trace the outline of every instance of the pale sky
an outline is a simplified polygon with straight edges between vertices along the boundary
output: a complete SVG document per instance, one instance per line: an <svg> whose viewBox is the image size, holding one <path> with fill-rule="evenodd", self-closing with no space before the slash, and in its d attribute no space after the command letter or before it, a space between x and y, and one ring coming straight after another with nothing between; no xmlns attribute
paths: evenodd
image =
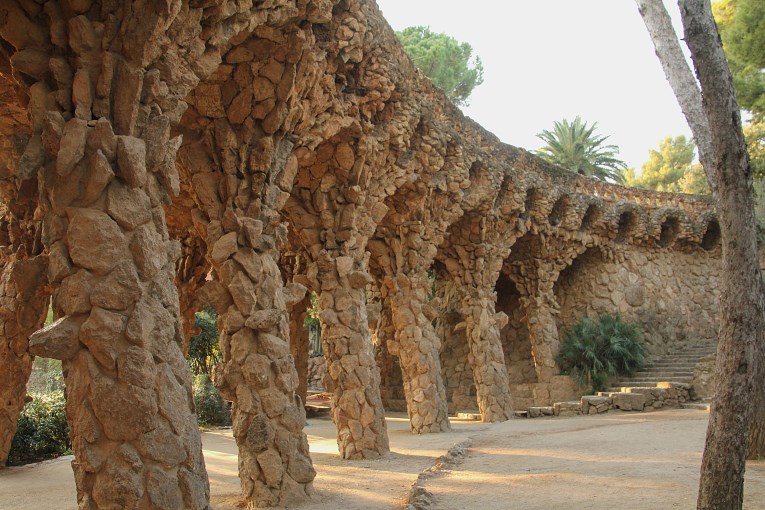
<svg viewBox="0 0 765 510"><path fill-rule="evenodd" d="M475 89L464 112L507 143L531 150L544 145L535 135L545 129L551 129L554 121L579 115L589 124L598 122L598 134L611 136L607 142L619 146L621 159L638 170L647 159L649 149L656 148L665 136L683 134L690 138L690 131L662 70L645 27L633 0L386 0L376 0L387 20L396 31L414 25L428 25L432 31L446 33L461 41L469 42L483 61L485 82ZM664 1L674 18L678 18L676 3Z"/></svg>

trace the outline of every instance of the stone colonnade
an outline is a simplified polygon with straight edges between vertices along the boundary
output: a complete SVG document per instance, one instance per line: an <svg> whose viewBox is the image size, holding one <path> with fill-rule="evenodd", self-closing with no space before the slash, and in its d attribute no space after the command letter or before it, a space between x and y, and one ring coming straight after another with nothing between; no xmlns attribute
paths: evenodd
<svg viewBox="0 0 765 510"><path fill-rule="evenodd" d="M448 431L447 394L440 358L445 338L451 352L470 350L458 387L474 384L483 421L501 421L512 416L511 396L500 333L508 317L495 309L497 275L513 252L551 262L531 279L525 301L540 379L552 378L557 337L552 289L559 272L573 260L554 246L558 238L576 249L629 242L637 249L674 248L661 223L671 217L677 250L717 249L707 241L715 220L706 200L626 190L559 171L498 140L462 116L444 96L416 72L373 2L318 0L167 2L68 0L37 2L8 0L0 8L0 74L17 89L6 101L27 112L15 130L0 122L1 186L6 203L0 299L2 404L0 408L0 457L4 454L22 402L33 355L63 360L79 508L209 508L210 493L191 396L191 376L183 356L194 304L209 303L219 311L224 364L215 380L223 395L234 403L234 434L239 450L239 473L246 505L294 505L310 497L314 472L303 427L305 342L296 335L308 288L316 292L340 456L347 459L376 458L389 451L380 387L380 375L369 327L370 286L378 285L381 310L377 338L400 362L413 432ZM430 272L437 261L450 293L448 321L438 321L444 297L431 300ZM621 232L623 203L663 212L633 216L639 228ZM307 261L300 271L280 271L283 253L300 253ZM529 231L539 242L525 254L515 241ZM12 232L21 203L28 236ZM40 330L50 293L55 321ZM601 210L586 223L588 204Z"/></svg>

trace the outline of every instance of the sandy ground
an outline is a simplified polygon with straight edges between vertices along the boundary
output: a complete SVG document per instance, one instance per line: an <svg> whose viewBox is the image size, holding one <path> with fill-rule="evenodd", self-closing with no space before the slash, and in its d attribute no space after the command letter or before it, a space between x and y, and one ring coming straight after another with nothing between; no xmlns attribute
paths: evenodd
<svg viewBox="0 0 765 510"><path fill-rule="evenodd" d="M464 462L448 473L428 480L425 487L435 495L435 509L568 509L577 508L600 509L626 508L637 509L694 508L700 460L708 414L698 411L665 411L650 413L617 413L591 417L517 420L490 426L474 422L454 421L452 433L417 436L409 434L406 416L394 413L387 419L392 452L387 458L375 461L343 461L338 457L333 425L327 418L312 418L306 428L317 473L314 501L300 508L308 510L375 510L403 508L408 492L417 475L453 445L471 438L472 445ZM69 457L39 464L0 470L0 510L76 510L75 493ZM213 505L218 510L236 509L239 487L235 444L229 430L203 432L204 451L211 482ZM748 463L745 509L765 509L765 462Z"/></svg>
<svg viewBox="0 0 765 510"><path fill-rule="evenodd" d="M463 462L443 476L429 480L424 487L435 495L435 508L441 510L494 509L584 509L601 510L623 508L632 510L695 509L701 459L708 418L708 413L692 410L666 410L652 413L610 413L598 416L525 420L517 420L497 425L476 437ZM747 462L744 508L754 510L765 509L765 461Z"/></svg>

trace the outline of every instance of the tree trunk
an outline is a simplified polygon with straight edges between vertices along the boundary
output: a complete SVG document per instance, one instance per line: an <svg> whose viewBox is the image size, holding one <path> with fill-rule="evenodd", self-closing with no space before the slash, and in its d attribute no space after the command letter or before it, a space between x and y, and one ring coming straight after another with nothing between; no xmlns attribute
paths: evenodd
<svg viewBox="0 0 765 510"><path fill-rule="evenodd" d="M637 0L640 11L656 45L657 52L680 104L699 143L701 158L716 200L722 233L723 259L720 330L716 371L717 383L717 397L712 409L702 463L698 503L698 508L741 509L743 497L743 479L747 449L747 438L753 413L750 403L754 395L755 354L765 331L764 302L757 258L751 172L730 74L712 15L708 0L680 0L681 12L687 41L701 86L703 112L709 131L709 143L705 142L703 122L698 122L698 95L694 95L687 82L689 73L674 33L657 29L669 19L660 2ZM685 83L678 77L678 73L685 75Z"/></svg>

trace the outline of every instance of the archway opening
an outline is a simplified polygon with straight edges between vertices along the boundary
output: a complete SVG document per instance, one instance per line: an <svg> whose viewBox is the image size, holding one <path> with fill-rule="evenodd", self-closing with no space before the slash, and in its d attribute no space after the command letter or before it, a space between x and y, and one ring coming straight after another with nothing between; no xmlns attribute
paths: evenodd
<svg viewBox="0 0 765 510"><path fill-rule="evenodd" d="M721 232L720 227L718 221L713 219L708 224L701 243L702 248L707 251L711 251L720 245L721 239Z"/></svg>
<svg viewBox="0 0 765 510"><path fill-rule="evenodd" d="M673 217L669 217L662 223L658 245L666 248L672 245L677 237L679 230L679 222L677 218Z"/></svg>

